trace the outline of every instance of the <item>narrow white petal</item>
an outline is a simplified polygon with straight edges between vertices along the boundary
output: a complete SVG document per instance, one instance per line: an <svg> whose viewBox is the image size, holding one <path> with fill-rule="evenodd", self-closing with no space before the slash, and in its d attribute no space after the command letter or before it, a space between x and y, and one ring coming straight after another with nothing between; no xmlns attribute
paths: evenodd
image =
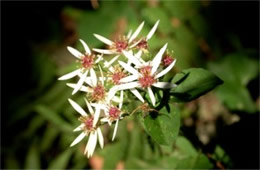
<svg viewBox="0 0 260 170"><path fill-rule="evenodd" d="M118 55L116 56L108 62L104 62L106 63L104 64L107 69L110 65L111 65L118 59L120 55Z"/></svg>
<svg viewBox="0 0 260 170"><path fill-rule="evenodd" d="M80 73L80 69L78 69L74 71L64 75L57 79L60 80L66 80L72 78L76 76Z"/></svg>
<svg viewBox="0 0 260 170"><path fill-rule="evenodd" d="M108 93L107 102L110 102L111 99L114 98L116 93L119 89L118 90L119 86L118 84L117 86L115 86L111 88L110 89Z"/></svg>
<svg viewBox="0 0 260 170"><path fill-rule="evenodd" d="M68 99L68 100L74 109L83 116L87 116L87 114L77 103L70 99Z"/></svg>
<svg viewBox="0 0 260 170"><path fill-rule="evenodd" d="M149 96L152 102L153 106L155 106L155 102L156 103L154 94L151 88L151 87L146 88L148 89Z"/></svg>
<svg viewBox="0 0 260 170"><path fill-rule="evenodd" d="M120 98L116 96L115 95L112 99L112 101L117 102L115 103L120 103ZM109 101L108 100L108 102L109 102Z"/></svg>
<svg viewBox="0 0 260 170"><path fill-rule="evenodd" d="M134 89L130 89L130 90L140 101L144 103L144 99L143 98L137 89L133 88Z"/></svg>
<svg viewBox="0 0 260 170"><path fill-rule="evenodd" d="M101 75L101 80L103 87L104 85L104 75L102 70L100 66L101 65L98 65Z"/></svg>
<svg viewBox="0 0 260 170"><path fill-rule="evenodd" d="M119 118L116 122L114 129L112 140L113 141L116 135L118 126Z"/></svg>
<svg viewBox="0 0 260 170"><path fill-rule="evenodd" d="M168 44L166 43L160 50L156 55L152 61L152 67L153 65L151 72L152 75L155 73L159 66L161 62L162 57L166 49Z"/></svg>
<svg viewBox="0 0 260 170"><path fill-rule="evenodd" d="M76 86L73 91L72 94L73 95L81 88L83 84L88 73L88 71L87 69L83 75L81 75L80 79L76 85Z"/></svg>
<svg viewBox="0 0 260 170"><path fill-rule="evenodd" d="M84 155L88 152L89 153L90 148L93 136L91 132L88 139L88 142L86 146L84 151ZM89 154L88 153L88 155L89 155Z"/></svg>
<svg viewBox="0 0 260 170"><path fill-rule="evenodd" d="M114 42L100 35L96 34L94 34L95 37L104 43L111 46L112 44L113 46Z"/></svg>
<svg viewBox="0 0 260 170"><path fill-rule="evenodd" d="M129 83L118 85L118 90L123 90L130 89L138 87L140 87L140 84L137 82L131 82Z"/></svg>
<svg viewBox="0 0 260 170"><path fill-rule="evenodd" d="M85 92L91 92L91 90L87 87L83 85L82 85L80 89L78 90ZM75 89L77 85L78 84L70 83L65 84L70 87Z"/></svg>
<svg viewBox="0 0 260 170"><path fill-rule="evenodd" d="M89 151L90 156L92 156L94 152L97 142L97 136L98 138L97 133L97 131L95 131L93 135L92 140L90 147L90 153Z"/></svg>
<svg viewBox="0 0 260 170"><path fill-rule="evenodd" d="M104 118L103 118L99 121L104 122L108 122L110 120L106 117ZM106 112L105 111L105 113L106 113Z"/></svg>
<svg viewBox="0 0 260 170"><path fill-rule="evenodd" d="M148 40L152 37L156 30L160 21L159 19L155 24L151 30L148 34L146 38L146 40Z"/></svg>
<svg viewBox="0 0 260 170"><path fill-rule="evenodd" d="M176 58L171 64L159 73L155 76L156 79L161 77L170 71L174 66L176 62Z"/></svg>
<svg viewBox="0 0 260 170"><path fill-rule="evenodd" d="M68 51L74 56L79 59L81 59L82 56L84 56L82 53L75 49L71 47L67 47Z"/></svg>
<svg viewBox="0 0 260 170"><path fill-rule="evenodd" d="M77 144L86 136L85 132L82 132L72 143L70 146L71 147Z"/></svg>
<svg viewBox="0 0 260 170"><path fill-rule="evenodd" d="M128 59L129 60L135 64L137 66L141 66L141 64L139 60L134 56L132 55L127 51L124 50L122 51L123 53Z"/></svg>
<svg viewBox="0 0 260 170"><path fill-rule="evenodd" d="M142 50L139 50L135 55L136 58L139 59L140 59L142 54Z"/></svg>
<svg viewBox="0 0 260 170"><path fill-rule="evenodd" d="M153 86L156 87L165 89L172 88L176 87L178 85L167 82L156 82L158 83L154 83Z"/></svg>
<svg viewBox="0 0 260 170"><path fill-rule="evenodd" d="M132 35L129 39L129 43L131 43L138 35L141 31L144 25L144 20L138 27L137 29Z"/></svg>
<svg viewBox="0 0 260 170"><path fill-rule="evenodd" d="M97 104L96 107L96 111L94 115L93 126L94 127L95 127L97 122L98 122L100 114L100 108L101 108L99 104Z"/></svg>
<svg viewBox="0 0 260 170"><path fill-rule="evenodd" d="M93 87L97 86L97 77L95 72L93 68L90 69L90 74L92 85Z"/></svg>
<svg viewBox="0 0 260 170"><path fill-rule="evenodd" d="M130 48L130 49L134 47L139 44L140 41L142 41L142 39L139 39L139 40L135 42L135 43L128 47Z"/></svg>
<svg viewBox="0 0 260 170"><path fill-rule="evenodd" d="M90 55L91 53L91 52L87 44L81 39L80 40L80 41L82 44L87 54Z"/></svg>
<svg viewBox="0 0 260 170"><path fill-rule="evenodd" d="M97 131L99 143L101 148L103 148L104 144L104 139L100 128L97 128Z"/></svg>
<svg viewBox="0 0 260 170"><path fill-rule="evenodd" d="M104 54L112 54L117 53L115 51L111 50L103 49L99 49L93 48L92 50L99 53Z"/></svg>
<svg viewBox="0 0 260 170"><path fill-rule="evenodd" d="M103 61L103 54L99 55L96 56L99 58L96 59L95 64L99 63L102 59Z"/></svg>
<svg viewBox="0 0 260 170"><path fill-rule="evenodd" d="M130 75L130 76L125 77L120 80L121 83L125 83L133 81L138 79L138 76L134 75Z"/></svg>
<svg viewBox="0 0 260 170"><path fill-rule="evenodd" d="M76 128L72 131L74 132L81 131L85 125L83 124L80 125Z"/></svg>
<svg viewBox="0 0 260 170"><path fill-rule="evenodd" d="M86 104L91 115L95 114L94 113L94 110L92 108L90 104L87 100L88 99L84 98Z"/></svg>
<svg viewBox="0 0 260 170"><path fill-rule="evenodd" d="M132 30L130 30L127 35L127 39L129 39L132 33Z"/></svg>
<svg viewBox="0 0 260 170"><path fill-rule="evenodd" d="M131 66L121 61L118 61L119 64L126 70L134 75L138 76L139 74L139 72Z"/></svg>
<svg viewBox="0 0 260 170"><path fill-rule="evenodd" d="M120 98L119 109L121 109L123 104L123 93L124 95L123 91L123 89L120 93Z"/></svg>

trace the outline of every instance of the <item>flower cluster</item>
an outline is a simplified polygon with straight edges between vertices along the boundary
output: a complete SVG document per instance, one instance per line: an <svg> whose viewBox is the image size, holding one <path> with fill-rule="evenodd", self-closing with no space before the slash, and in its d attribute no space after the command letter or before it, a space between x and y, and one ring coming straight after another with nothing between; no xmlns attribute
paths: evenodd
<svg viewBox="0 0 260 170"><path fill-rule="evenodd" d="M104 146L104 140L100 126L106 124L110 126L114 123L115 125L112 140L114 140L117 132L119 121L124 118L123 114L127 111L123 111L124 97L130 92L143 103L150 103L154 108L156 105L156 98L153 89L159 88L164 89L177 87L176 85L168 82L161 82L160 79L174 67L176 61L171 55L166 52L167 46L166 43L151 60L145 61L142 56L145 55L150 54L148 42L152 37L158 27L159 19L147 35L141 38L138 36L144 25L143 21L134 32L130 31L127 36L122 36L114 41L112 41L98 34L94 34L95 37L107 45L108 49L92 49L92 52L84 41L80 39L81 44L84 48L84 52L81 52L71 47L67 47L68 51L77 59L80 66L78 69L59 78L59 80L67 80L75 77L79 77L78 83L67 83L67 85L73 89L72 95L73 95L80 91L85 93L85 101L88 111L86 111L74 101L70 99L68 99L73 108L80 114L79 120L80 124L74 131L82 131L78 137L72 142L71 146L73 146L80 142L84 137L88 136L88 141L84 152L88 157L92 156L98 141L101 148ZM150 100L145 100L145 94L147 93ZM112 58L110 61L106 61L108 55Z"/></svg>

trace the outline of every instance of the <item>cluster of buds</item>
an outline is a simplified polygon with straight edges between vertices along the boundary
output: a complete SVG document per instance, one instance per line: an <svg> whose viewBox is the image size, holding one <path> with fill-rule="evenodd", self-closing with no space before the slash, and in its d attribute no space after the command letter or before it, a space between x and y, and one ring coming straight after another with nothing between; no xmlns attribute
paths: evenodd
<svg viewBox="0 0 260 170"><path fill-rule="evenodd" d="M152 60L146 61L142 58L142 55L149 53L148 39L150 40L158 27L159 19L148 34L144 37L139 38L138 36L144 26L144 22L142 22L133 34L131 30L127 36L123 36L114 41L112 41L98 34L93 34L96 38L106 44L109 48L105 49L92 49L92 52L84 41L80 39L80 41L84 48L84 53L81 52L71 47L67 47L69 52L76 57L80 66L78 69L59 78L59 80L67 80L75 77L79 77L78 83L67 83L67 85L73 89L72 95L76 94L78 91L85 93L85 102L87 106L87 111L86 111L74 101L70 99L68 99L73 108L80 114L79 120L81 124L73 130L76 131L82 131L78 137L72 142L71 146L73 146L80 142L84 137L88 136L88 141L84 153L89 157L93 156L97 141L102 149L104 145L104 140L100 126L106 124L110 126L115 123L112 139L114 141L117 132L119 121L124 118L123 114L126 112L122 110L124 102L124 97L125 93L130 92L143 103L148 103L141 94L140 90L146 94L147 92L151 102L150 102L153 107L156 105L156 99L152 87L164 89L174 88L177 85L167 82L160 82L160 78L170 71L174 66L176 61L166 52L167 44L165 44L153 58ZM106 57L108 54L113 58L109 61L106 61ZM120 58L123 58L121 62Z"/></svg>

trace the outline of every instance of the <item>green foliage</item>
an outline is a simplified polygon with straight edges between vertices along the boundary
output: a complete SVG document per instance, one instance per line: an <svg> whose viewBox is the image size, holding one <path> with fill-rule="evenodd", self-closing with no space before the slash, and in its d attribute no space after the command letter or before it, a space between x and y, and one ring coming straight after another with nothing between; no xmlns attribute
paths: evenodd
<svg viewBox="0 0 260 170"><path fill-rule="evenodd" d="M144 122L145 128L147 132L153 139L155 141L159 144L166 145L171 145L176 138L178 134L180 126L180 113L178 109L172 105L170 105L170 107L169 112L165 107L160 110L159 113L154 111L155 112L150 112L148 116L144 118Z"/></svg>
<svg viewBox="0 0 260 170"><path fill-rule="evenodd" d="M223 83L224 82L212 73L204 69L200 68L191 68L189 69L183 70L183 71L177 74L176 75L171 82L176 84L179 85L175 88L171 90L171 94L174 101L178 101L185 102L193 100L208 92L213 89L217 86Z"/></svg>
<svg viewBox="0 0 260 170"><path fill-rule="evenodd" d="M212 63L214 62L209 63L209 68L216 74L225 82L224 85L217 89L217 94L222 102L226 104L229 109L236 110L246 111L250 113L256 112L256 106L253 101L247 88L247 84L259 74L258 62L254 59L250 58L245 54L241 53L236 53L234 54L230 54L224 57L221 61Z"/></svg>

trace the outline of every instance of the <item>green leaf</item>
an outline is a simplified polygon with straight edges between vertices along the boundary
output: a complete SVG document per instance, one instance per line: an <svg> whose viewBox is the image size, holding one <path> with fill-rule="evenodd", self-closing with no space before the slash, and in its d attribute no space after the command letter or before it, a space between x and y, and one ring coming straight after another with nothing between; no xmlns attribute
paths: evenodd
<svg viewBox="0 0 260 170"><path fill-rule="evenodd" d="M49 169L65 169L67 166L69 162L72 152L72 150L70 149L68 149L65 151L53 160L50 164L48 168Z"/></svg>
<svg viewBox="0 0 260 170"><path fill-rule="evenodd" d="M25 165L25 169L40 169L40 156L37 146L36 148L36 144L32 144L29 150L29 152L26 157Z"/></svg>
<svg viewBox="0 0 260 170"><path fill-rule="evenodd" d="M178 134L180 126L180 114L178 109L171 105L170 106L170 111L167 111L166 107L162 108L159 112L159 114L156 112L151 112L148 116L144 118L144 122L145 128L147 132L152 138L155 141L160 144L165 145L171 145L176 138Z"/></svg>
<svg viewBox="0 0 260 170"><path fill-rule="evenodd" d="M69 124L63 119L62 119L58 113L50 109L46 106L42 105L37 105L36 107L35 105L35 110L46 119L54 124L59 128L65 131L72 131L73 127Z"/></svg>
<svg viewBox="0 0 260 170"><path fill-rule="evenodd" d="M174 101L183 102L187 102L195 99L208 92L212 90L219 85L223 83L224 82L220 79L214 74L209 71L206 70L201 68L192 68L184 70L183 71L179 73L173 78L172 83L176 83L178 86L170 91Z"/></svg>

